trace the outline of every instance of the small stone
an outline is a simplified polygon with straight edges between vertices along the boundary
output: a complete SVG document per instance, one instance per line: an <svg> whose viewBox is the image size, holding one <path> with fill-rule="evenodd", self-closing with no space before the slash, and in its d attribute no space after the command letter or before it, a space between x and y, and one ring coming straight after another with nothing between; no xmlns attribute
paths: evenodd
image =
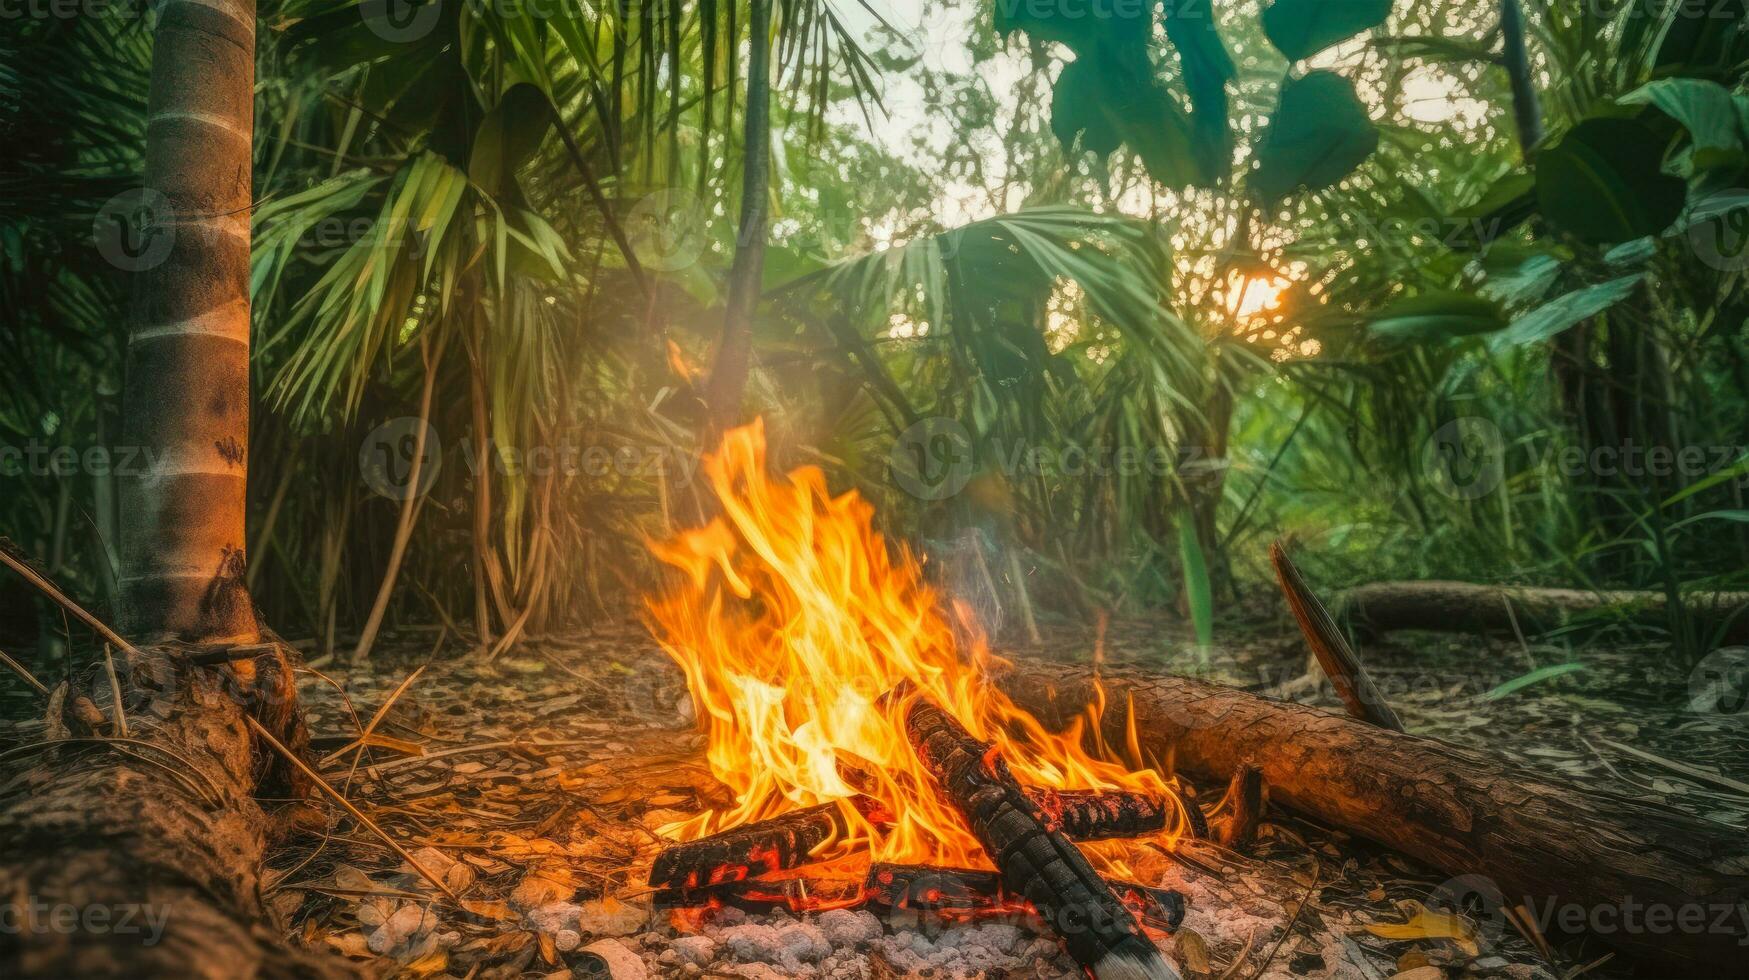
<svg viewBox="0 0 1749 980"><path fill-rule="evenodd" d="M554 934L554 944L557 950L567 952L577 949L582 943L582 936L579 932L568 929L561 929Z"/></svg>
<svg viewBox="0 0 1749 980"><path fill-rule="evenodd" d="M789 924L778 927L776 939L780 956L785 965L816 962L824 958L830 951L830 945L825 935L818 927L808 924Z"/></svg>
<svg viewBox="0 0 1749 980"><path fill-rule="evenodd" d="M554 935L562 931L581 931L578 927L579 917L583 907L569 902L553 902L531 909L526 916L529 923L537 932Z"/></svg>
<svg viewBox="0 0 1749 980"><path fill-rule="evenodd" d="M873 914L864 910L835 909L824 912L817 918L816 923L831 944L840 947L856 947L880 938L883 932L880 920Z"/></svg>
<svg viewBox="0 0 1749 980"><path fill-rule="evenodd" d="M372 952L382 955L404 952L426 933L436 928L439 923L437 916L420 905L409 903L400 907L381 924L368 938L367 945Z"/></svg>
<svg viewBox="0 0 1749 980"><path fill-rule="evenodd" d="M708 964L716 958L718 945L716 941L707 936L683 936L674 940L669 951L675 954L681 962L702 967Z"/></svg>

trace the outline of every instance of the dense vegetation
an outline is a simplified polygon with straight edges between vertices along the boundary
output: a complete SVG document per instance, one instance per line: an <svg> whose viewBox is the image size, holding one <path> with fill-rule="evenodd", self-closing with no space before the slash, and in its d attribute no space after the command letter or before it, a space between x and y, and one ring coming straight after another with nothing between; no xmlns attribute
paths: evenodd
<svg viewBox="0 0 1749 980"><path fill-rule="evenodd" d="M1327 584L1396 576L1692 590L1742 585L1749 562L1744 450L1749 384L1741 230L1749 216L1749 119L1742 0L1549 0L1435 3L1180 0L1084 19L1064 5L952 0L902 29L822 0L597 5L271 0L260 8L253 271L255 351L250 588L278 630L342 648L374 619L452 622L490 642L617 613L648 583L643 536L702 514L693 460L746 387L745 415L762 414L783 459L816 462L878 502L885 521L1003 624L1173 606L1204 630L1263 572L1262 544L1293 532ZM120 447L103 466L88 451L117 444L132 240L154 217L138 195L151 9L116 5L76 18L15 18L0 37L0 447L0 530L98 606L114 593L115 466L149 465ZM61 633L45 607L42 621L0 625L8 641ZM1706 644L1678 615L1669 628L1680 651Z"/></svg>

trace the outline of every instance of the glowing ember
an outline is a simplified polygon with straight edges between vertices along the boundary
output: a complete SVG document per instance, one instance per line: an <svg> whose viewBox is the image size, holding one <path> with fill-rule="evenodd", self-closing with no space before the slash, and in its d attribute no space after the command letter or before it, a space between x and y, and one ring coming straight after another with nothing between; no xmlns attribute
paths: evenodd
<svg viewBox="0 0 1749 980"><path fill-rule="evenodd" d="M650 546L658 557L684 572L673 588L648 603L651 621L665 649L685 671L699 718L708 731L708 762L715 776L734 791L737 805L664 828L667 835L687 841L810 806L836 803L849 830L813 851L824 860L864 851L872 861L988 869L990 862L949 802L937 793L903 733L904 704L882 698L904 680L947 710L976 738L993 743L1023 784L1053 789L1128 790L1177 801L1172 780L1101 745L1093 754L1082 745L1082 732L1103 705L1090 706L1088 717L1061 734L1051 733L986 681L998 663L960 608L958 636L908 550L891 548L872 526L873 508L854 492L833 496L819 469L807 466L778 479L768 475L762 423L728 432L718 453L701 467L720 502L720 515L707 525ZM879 801L883 819L875 822L850 800L860 793ZM1102 845L1087 848L1097 864Z"/></svg>

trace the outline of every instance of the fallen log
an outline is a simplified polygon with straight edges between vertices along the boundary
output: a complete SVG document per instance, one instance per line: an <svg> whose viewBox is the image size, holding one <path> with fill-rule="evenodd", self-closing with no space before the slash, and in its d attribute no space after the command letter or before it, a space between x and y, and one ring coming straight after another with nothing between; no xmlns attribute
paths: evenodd
<svg viewBox="0 0 1749 980"><path fill-rule="evenodd" d="M1179 980L1176 972L1142 930L1130 908L1119 901L1073 843L1049 826L1038 805L1029 799L993 747L975 740L954 718L922 696L912 696L906 710L906 733L919 758L995 864L1004 886L1025 899L1056 929L1071 957L1097 980L1125 978Z"/></svg>
<svg viewBox="0 0 1749 980"><path fill-rule="evenodd" d="M263 901L258 875L270 821L256 801L256 792L282 799L301 795L254 744L245 718L259 718L293 745L301 743L291 671L279 651L215 668L196 665L186 651L133 647L118 663L129 737L85 728L91 717L55 709L80 697L108 700L108 679L62 688L51 702L49 738L10 749L0 759L0 902L0 976L265 977L352 977L358 972L346 961L293 946Z"/></svg>
<svg viewBox="0 0 1749 980"><path fill-rule="evenodd" d="M1624 590L1589 591L1574 589L1481 584L1453 581L1376 582L1348 590L1338 599L1336 616L1362 635L1401 630L1501 633L1550 631L1583 619L1610 620L1641 626L1670 627L1668 598L1663 592ZM1749 642L1749 592L1709 592L1683 596L1684 611L1709 630L1722 630L1724 643Z"/></svg>
<svg viewBox="0 0 1749 980"><path fill-rule="evenodd" d="M1120 740L1133 710L1143 750L1172 754L1187 774L1219 780L1254 762L1267 783L1270 801L1347 832L1377 841L1456 877L1477 875L1493 882L1508 909L1523 903L1544 930L1555 934L1604 922L1593 934L1629 957L1668 974L1737 975L1749 940L1749 836L1736 829L1631 798L1584 789L1498 752L1477 750L1387 730L1333 713L1182 678L1127 672L1104 667L1107 739ZM1065 726L1094 700L1094 679L1087 668L1026 663L997 679L1008 695L1048 724Z"/></svg>
<svg viewBox="0 0 1749 980"><path fill-rule="evenodd" d="M652 864L648 882L652 887L681 890L713 886L800 867L810 862L812 852L822 844L847 832L849 827L840 806L825 803L669 847L660 853ZM1165 800L1130 792L1069 791L1029 788L1024 791L1070 840L1085 841L1140 837L1164 830L1173 805ZM892 818L869 796L850 798L858 811L873 824L891 824Z"/></svg>

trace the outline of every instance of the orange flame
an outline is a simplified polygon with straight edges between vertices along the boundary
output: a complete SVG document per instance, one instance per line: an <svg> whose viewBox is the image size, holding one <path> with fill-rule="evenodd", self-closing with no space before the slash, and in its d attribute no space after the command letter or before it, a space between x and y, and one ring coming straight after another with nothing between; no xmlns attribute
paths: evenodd
<svg viewBox="0 0 1749 980"><path fill-rule="evenodd" d="M1000 664L959 607L962 628L955 631L908 549L891 549L873 526L874 508L854 491L833 496L820 469L806 466L778 479L767 474L763 423L727 432L718 453L704 460L701 468L720 503L720 515L706 525L650 545L657 557L683 572L673 587L648 602L652 625L664 648L685 672L698 716L708 735L708 762L713 774L734 792L737 805L663 828L666 835L685 841L829 801L838 802L849 833L820 847L815 856L831 860L864 849L874 861L971 868L991 867L979 845L915 756L904 734L903 705L882 697L905 680L952 714L974 737L991 742L1023 784L1060 789L1131 790L1177 801L1173 781L1151 768L1135 770L1101 742L1091 753L1083 745L1083 727L1103 705L1063 733L1052 733L987 681L990 669ZM859 793L875 798L893 822L876 825L848 800Z"/></svg>

